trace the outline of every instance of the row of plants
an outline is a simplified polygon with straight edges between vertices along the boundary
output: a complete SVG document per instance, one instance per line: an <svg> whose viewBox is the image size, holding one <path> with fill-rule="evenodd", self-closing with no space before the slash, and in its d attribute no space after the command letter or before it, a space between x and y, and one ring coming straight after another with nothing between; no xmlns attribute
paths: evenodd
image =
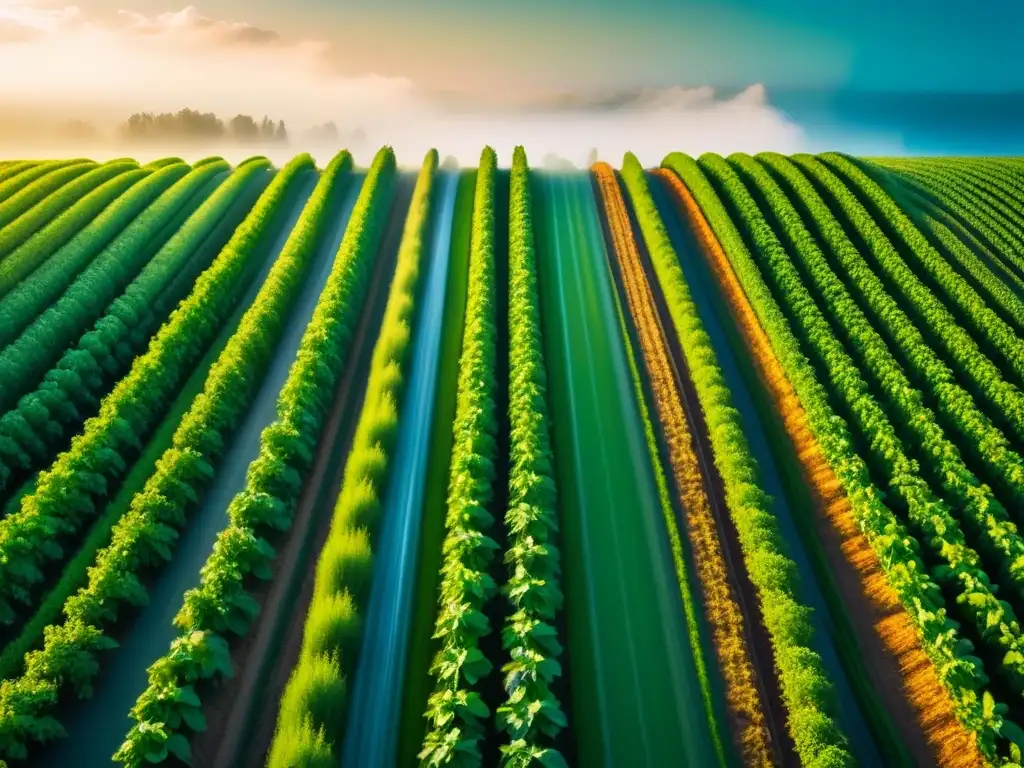
<svg viewBox="0 0 1024 768"><path fill-rule="evenodd" d="M564 763L553 744L566 723L566 717L552 686L561 671L558 659L562 652L555 621L563 603L555 484L547 400L547 379L541 335L537 272L528 162L524 148L515 147L510 178L508 292L509 380L508 406L510 426L508 500L504 523L510 540L504 557L510 573L503 591L512 607L502 632L502 645L509 658L502 668L507 699L497 710L497 721L507 740L501 747L503 765L521 767L536 765L553 766Z"/></svg>
<svg viewBox="0 0 1024 768"><path fill-rule="evenodd" d="M25 280L0 300L0 350L5 349L73 284L76 278L145 210L187 174L189 167L179 164L151 174L140 181L104 209L101 213L51 256Z"/></svg>
<svg viewBox="0 0 1024 768"><path fill-rule="evenodd" d="M753 662L744 632L744 621L729 575L702 469L698 461L693 430L698 426L687 418L675 367L656 307L655 286L651 284L641 260L628 211L614 170L606 163L598 163L590 168L597 184L611 242L610 257L615 258L622 296L616 302L628 359L658 487L665 528L673 558L693 658L716 755L721 766L727 764L725 742L736 736L745 765L766 765L772 762L769 733L756 686ZM711 633L711 641L724 687L726 712L720 711L720 692L709 677L702 630L705 622ZM688 567L680 528L686 531L694 571ZM696 600L690 581L695 574L704 602ZM664 462L654 426L656 419L667 456ZM654 420L648 407L647 399L653 400ZM642 357L638 365L636 348ZM674 483L670 491L669 472Z"/></svg>
<svg viewBox="0 0 1024 768"><path fill-rule="evenodd" d="M990 188L999 189L1003 194L1003 199L1010 205L1024 203L1024 181L1020 177L1020 166L1011 158L971 158L969 162L973 170L977 171L979 175Z"/></svg>
<svg viewBox="0 0 1024 768"><path fill-rule="evenodd" d="M494 249L495 217L496 154L488 146L481 155L475 192L464 334L460 362L442 566L434 635L437 651L429 671L435 686L427 701L426 726L420 760L424 766L480 764L485 724L492 714L478 691L480 680L491 672L493 666L480 649L480 639L492 631L483 607L498 590L490 572L498 544L488 535L496 523L490 509L493 500L498 422L495 387L497 351L497 293Z"/></svg>
<svg viewBox="0 0 1024 768"><path fill-rule="evenodd" d="M1020 628L1009 605L993 597L998 588L992 587L980 556L967 544L958 518L954 518L947 503L937 496L921 474L919 464L905 453L905 447L883 407L876 401L863 375L832 330L822 310L815 303L786 254L785 248L739 177L721 157L706 154L700 164L716 184L723 198L729 201L754 250L763 261L763 270L779 293L784 311L788 309L796 330L833 385L833 389L857 420L875 463L891 480L891 485L904 502L910 519L940 563L945 559L947 566L938 570L940 582L965 589L973 597L963 605L966 616L975 622L981 639L1002 662L1003 677L1015 693L1024 692L1024 658L1021 654ZM996 514L978 511L977 505L972 513L983 518L975 524L980 528L997 524ZM1013 552L1009 532L1003 527L985 543L994 547L993 540L1001 538L1000 543ZM850 314L856 309L848 303L836 307L836 313ZM926 455L936 451L956 454L955 447L932 447ZM856 338L856 345L869 343L867 338ZM912 418L919 419L926 414L919 410Z"/></svg>
<svg viewBox="0 0 1024 768"><path fill-rule="evenodd" d="M876 165L864 163L863 169L888 191L933 245L959 266L959 273L1020 332L1023 328L1024 302L972 247L969 238L958 237L939 219L952 218L961 230L972 236L975 231L994 249L985 255L1013 253L1022 249L1009 241L1001 224L990 218L990 209L976 206L967 189L962 196L956 189L966 185L960 174L951 174L946 171L896 174Z"/></svg>
<svg viewBox="0 0 1024 768"><path fill-rule="evenodd" d="M402 696L403 713L398 736L398 765L413 765L421 747L426 724L423 715L433 682L429 672L433 651L433 631L437 605L436 596L441 577L442 543L445 533L445 514L459 375L459 360L462 344L477 171L474 167L458 171L450 234L448 276L445 292L445 306L441 329L442 344L438 354L438 374L424 491L416 575L415 600L409 632L405 685Z"/></svg>
<svg viewBox="0 0 1024 768"><path fill-rule="evenodd" d="M1018 383L1024 381L1024 341L950 265L885 191L853 162L844 156L832 153L824 153L818 159L842 179L850 192L876 213L878 223L901 241L906 248L906 255L925 279L935 285L952 307L956 308L960 319L971 329L979 341L986 344L990 353L1002 359L1008 368L1007 372ZM1018 322L1024 322L1023 316ZM804 156L797 156L798 161Z"/></svg>
<svg viewBox="0 0 1024 768"><path fill-rule="evenodd" d="M271 235L277 211L296 179L313 169L312 158L301 154L280 172L211 267L198 278L191 294L183 301L153 339L146 353L135 360L129 373L101 403L98 416L87 421L83 432L72 440L70 450L61 454L49 469L41 473L34 491L22 499L19 509L0 522L0 625L15 618L14 604L33 606L33 595L48 579L47 573L67 560L64 544L75 541L87 525L100 513L133 457L142 449L141 441L159 419L165 407L229 316L246 285L243 276L251 270L264 240Z"/></svg>
<svg viewBox="0 0 1024 768"><path fill-rule="evenodd" d="M153 473L160 458L171 445L176 429L195 398L202 392L208 372L230 339L259 288L256 275L271 268L274 238L289 232L313 186L304 174L300 180L290 184L286 197L280 200L273 226L267 230L243 272L236 274L237 300L229 299L228 315L222 317L215 333L188 368L174 394L168 396L168 402L162 405L146 435L144 448L136 457L127 452L124 459L131 465L122 480L116 480L116 494L112 485L112 493L75 547L74 556L64 564L59 577L37 603L30 619L23 624L16 637L4 645L0 657L0 679L16 676L22 672L25 654L40 644L45 627L58 621L65 602L84 585L97 553L109 543L113 528L126 513L133 499ZM255 221L253 208L249 221ZM256 208L269 199L262 198ZM221 315L221 307L215 309Z"/></svg>
<svg viewBox="0 0 1024 768"><path fill-rule="evenodd" d="M81 180L84 175L90 175L106 167L89 162L62 167L36 180L0 203L0 230L20 219L38 217L38 209L43 208L42 203L64 187Z"/></svg>
<svg viewBox="0 0 1024 768"><path fill-rule="evenodd" d="M1008 229L1014 232L1019 240L1024 241L1024 216L1016 212L1016 207L1024 203L1024 185L999 160L975 159L968 160L949 160L949 165L961 174L969 174L977 181L979 186L990 191L1000 205L999 210L1011 217ZM1024 283L1024 255L1016 251L997 253L1001 266L1014 277L1019 287Z"/></svg>
<svg viewBox="0 0 1024 768"><path fill-rule="evenodd" d="M5 178L0 179L0 212L8 210L16 210L15 217L41 199L39 189L46 189L45 181L40 185L35 184L49 175L71 168L78 168L78 174L96 167L96 162L83 158L49 161L32 163L14 173L8 172Z"/></svg>
<svg viewBox="0 0 1024 768"><path fill-rule="evenodd" d="M337 180L351 168L351 157L343 151L329 164L295 227L248 310L209 371L203 389L185 413L156 468L113 529L110 544L98 553L85 586L64 604L65 622L45 629L43 648L26 654L23 676L0 684L0 713L11 713L9 720L0 715L0 754L10 756L10 743L25 753L29 743L59 737L63 731L50 712L68 688L80 698L87 698L100 663L99 653L117 644L108 634L126 608L144 604L149 597L142 578L170 560L179 532L211 479L236 424L249 407L303 283L305 275L339 194ZM201 276L194 290L107 401L96 420L117 420L109 401L144 378L178 373L179 354L190 349L181 332L194 330L209 344L224 319L212 310L216 299L226 294L237 297L238 287L231 282L244 273L262 235L273 232L273 216L288 185L313 164L308 154L291 162L284 185L273 185L212 267ZM173 369L152 369L161 362ZM128 425L121 410L121 430ZM174 389L160 394L171 400ZM71 477L84 475L72 469Z"/></svg>
<svg viewBox="0 0 1024 768"><path fill-rule="evenodd" d="M11 178L39 164L39 161L8 161L5 165L0 168L0 185ZM80 162L85 159L79 159Z"/></svg>
<svg viewBox="0 0 1024 768"><path fill-rule="evenodd" d="M373 535L377 528L393 459L417 304L417 292L425 249L424 234L429 222L430 201L437 164L436 152L429 152L415 188L378 337L371 358L366 394L345 466L341 489L333 512L328 535L317 561L313 593L306 615L300 653L281 698L267 765L276 767L336 765L340 759L348 702L348 686L355 672L361 640L361 615L367 606L373 562ZM378 156L373 172L385 190L391 187L394 174L394 156L387 147ZM367 199L360 202L365 217L375 205L385 213L387 206Z"/></svg>
<svg viewBox="0 0 1024 768"><path fill-rule="evenodd" d="M733 155L730 159L731 164L747 182L749 188L758 190L772 218L778 225L776 237L784 237L803 269L799 271L784 249L764 253L770 259L764 273L770 274L787 304L794 306L815 301L803 275L808 275L820 299L823 314L834 318L831 327L839 331L848 348L860 361L860 369L883 396L882 402L893 421L901 427L909 444L915 444L925 463L924 474L961 513L958 517L978 542L989 563L995 564L1019 595L1024 595L1024 575L1012 566L1020 559L1024 564L1024 541L1018 536L1005 508L965 465L956 446L947 438L919 390L915 389L879 334L872 326L843 284L829 266L824 255L793 205L767 172L748 156ZM1011 467L1007 479L1013 484L1015 476L1024 478L1024 467L1017 456L1017 467ZM715 171L733 185L739 178L723 169ZM1019 479L1014 485L1014 502L1020 503ZM754 197L746 195L739 204L746 206Z"/></svg>
<svg viewBox="0 0 1024 768"><path fill-rule="evenodd" d="M394 177L392 154L382 152L365 181L332 269L277 402L277 419L261 433L259 457L249 465L245 488L235 496L228 509L229 525L219 533L214 548L201 572L200 585L184 594L184 604L173 622L181 631L168 652L149 668L149 684L129 714L135 722L114 759L130 767L162 762L169 754L188 761L188 733L204 729L198 683L231 672L229 664L211 663L211 659L225 659L230 641L248 633L254 614L254 602L247 590L253 579L268 578L275 551L267 539L289 529L302 486L312 464L321 429L332 404L331 397L348 358L352 337L365 303L368 285L383 233ZM409 224L418 236L426 221L431 176L437 163L436 151L428 154ZM403 251L395 281L402 281L404 296L414 293L418 251Z"/></svg>
<svg viewBox="0 0 1024 768"><path fill-rule="evenodd" d="M1000 178L986 171L986 167L980 163L964 160L944 159L940 162L918 161L885 163L900 173L918 179L923 185L962 207L969 216L971 223L994 239L993 244L1001 244L1000 252L1007 251L1018 255L1024 249L1024 218L1013 206L1020 203L1014 199L1013 191L1005 186Z"/></svg>
<svg viewBox="0 0 1024 768"><path fill-rule="evenodd" d="M111 179L132 170L138 170L138 164L130 161L108 163L91 169L86 168L84 173L75 173L77 177L66 183L53 182L52 188L40 202L0 227L0 261L6 257L32 235L77 202ZM57 179L58 174L53 174L45 180ZM77 167L73 167L67 170L79 171Z"/></svg>
<svg viewBox="0 0 1024 768"><path fill-rule="evenodd" d="M872 482L865 462L855 451L855 442L845 421L833 410L827 394L761 274L731 216L697 162L686 156L673 152L663 164L679 175L698 201L718 237L745 292L803 404L815 436L835 474L843 484L862 532L867 536L888 579L920 633L921 642L948 690L959 721L976 734L978 747L988 759L995 760L1004 737L1012 736L1015 726L1001 718L1006 705L995 704L985 689L988 679L970 641L960 635L959 625L947 616L942 592L918 555L920 545L884 503L882 493ZM833 382L832 392L856 406L850 409L861 425L871 431L877 453L898 463L888 482L895 498L937 514L936 529L950 516L944 506L935 504L912 464L901 455L885 415L869 395L853 363L841 351L835 361L844 364L842 377ZM983 604L992 597L985 576L978 571L974 582L967 580L965 591L976 585ZM952 543L944 547L951 558L964 558L963 547ZM771 230L759 228L770 248ZM957 568L962 571L971 576L969 568ZM948 582L944 573L935 576Z"/></svg>
<svg viewBox="0 0 1024 768"><path fill-rule="evenodd" d="M77 432L86 415L93 414L112 382L119 379L191 286L199 273L208 267L263 187L254 183L259 178L265 178L269 160L242 166L208 197L85 334L65 352L36 389L22 397L15 408L0 417L0 487L10 487L10 474L22 477L49 464L70 433Z"/></svg>
<svg viewBox="0 0 1024 768"><path fill-rule="evenodd" d="M40 313L0 355L0 412L12 408L20 395L32 388L75 339L80 337L101 315L106 306L126 288L149 262L170 235L166 230L198 193L226 168L213 166L190 172L159 198L136 219L82 271L55 302Z"/></svg>
<svg viewBox="0 0 1024 768"><path fill-rule="evenodd" d="M150 175L150 171L136 168L122 171L83 196L29 236L0 260L0 300L21 281L27 277L103 211L109 205L121 197L133 185ZM15 230L17 223L9 229Z"/></svg>
<svg viewBox="0 0 1024 768"><path fill-rule="evenodd" d="M895 350L920 389L931 397L946 420L961 437L967 453L986 468L1000 490L1016 505L1024 506L1024 461L1011 447L1006 437L978 407L969 393L959 385L953 372L928 344L914 322L887 291L807 178L785 157L775 154L759 155L759 162L786 184L794 201L798 201L835 263L839 265L851 290L871 314L874 324ZM845 319L840 313L832 311L837 320Z"/></svg>
<svg viewBox="0 0 1024 768"><path fill-rule="evenodd" d="M951 702L931 662L920 645L915 628L895 591L887 584L881 565L866 536L858 530L851 502L812 431L807 414L711 226L690 191L673 171L663 168L653 172L667 187L690 227L736 323L746 349L799 458L803 477L817 500L817 509L839 535L842 555L859 577L860 587L873 609L873 626L868 630L877 634L898 666L903 689L940 764L975 768L981 765L981 755L974 746L974 735L963 728L956 719ZM853 629L849 630L854 652L860 653ZM894 759L910 760L905 751Z"/></svg>
<svg viewBox="0 0 1024 768"><path fill-rule="evenodd" d="M969 384L969 389L979 403L983 403L990 418L1017 439L1024 440L1024 394L1004 378L1001 371L980 349L969 333L962 328L949 310L917 276L865 207L836 174L813 156L797 155L790 159L816 187L834 208L836 218L844 223L864 246L863 253L870 256L874 266L885 276L890 292L898 299L902 299L918 326L944 354L957 376Z"/></svg>
<svg viewBox="0 0 1024 768"><path fill-rule="evenodd" d="M662 221L648 189L643 170L636 157L629 153L624 160L622 175L679 339L707 423L714 456L724 485L726 503L737 530L748 573L760 600L765 624L775 655L783 699L789 714L789 731L803 765L820 767L852 765L853 759L833 712L834 698L821 658L810 646L813 632L807 607L797 599L797 568L785 553L785 546L773 515L769 512L767 496L757 483L757 468L721 370Z"/></svg>

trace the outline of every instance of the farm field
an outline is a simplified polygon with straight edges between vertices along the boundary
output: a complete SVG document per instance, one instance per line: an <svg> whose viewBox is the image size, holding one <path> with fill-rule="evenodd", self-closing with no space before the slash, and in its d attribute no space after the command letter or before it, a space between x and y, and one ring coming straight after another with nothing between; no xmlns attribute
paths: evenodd
<svg viewBox="0 0 1024 768"><path fill-rule="evenodd" d="M578 170L540 170L520 147L506 158L485 147L475 168L427 157L399 158L386 146L363 168L344 150L321 168L305 153L278 167L258 156L233 167L222 159L0 161L0 768L82 766L538 766L953 766L1024 766L1024 243L1024 161L1010 158L861 158L843 154L667 155L659 168L643 168L635 156Z"/></svg>

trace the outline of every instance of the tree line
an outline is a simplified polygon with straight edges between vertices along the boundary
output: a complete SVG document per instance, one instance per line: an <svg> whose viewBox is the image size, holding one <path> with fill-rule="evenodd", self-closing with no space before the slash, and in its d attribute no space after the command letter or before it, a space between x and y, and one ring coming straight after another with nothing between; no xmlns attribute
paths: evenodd
<svg viewBox="0 0 1024 768"><path fill-rule="evenodd" d="M190 139L201 140L227 140L242 143L288 143L289 137L287 128L283 120L275 121L266 116L259 121L248 115L236 115L226 122L213 113L204 113L186 108L174 113L158 113L142 112L133 114L119 127L118 134L124 140L135 142Z"/></svg>

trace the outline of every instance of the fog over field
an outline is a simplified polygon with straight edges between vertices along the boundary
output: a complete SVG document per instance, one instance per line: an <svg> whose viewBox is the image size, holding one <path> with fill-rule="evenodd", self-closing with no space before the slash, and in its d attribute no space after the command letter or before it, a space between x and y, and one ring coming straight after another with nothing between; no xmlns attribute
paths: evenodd
<svg viewBox="0 0 1024 768"><path fill-rule="evenodd" d="M630 149L645 163L656 164L671 149L693 153L771 150L794 152L810 148L802 129L772 105L769 93L757 83L736 94L721 96L709 87L636 88L611 92L504 94L435 91L407 77L352 74L337 63L337 54L327 42L289 39L239 20L209 18L195 7L149 16L129 10L105 15L87 13L75 7L17 0L0 4L0 66L7 75L0 84L0 150L5 156L48 156L78 153L101 159L129 152L140 159L178 153L189 157L215 153L234 160L258 151L278 162L304 149L324 161L341 145L351 148L360 162L368 162L375 148L390 143L403 163L416 163L432 145L468 165L477 161L481 145L490 144L506 159L516 144L524 144L532 156L581 164L594 157L616 159ZM227 122L236 113L285 121L290 143L259 147L227 143L165 142L125 145L116 128L135 112L175 112L184 108L213 113ZM309 129L331 121L338 127L338 142L311 134Z"/></svg>

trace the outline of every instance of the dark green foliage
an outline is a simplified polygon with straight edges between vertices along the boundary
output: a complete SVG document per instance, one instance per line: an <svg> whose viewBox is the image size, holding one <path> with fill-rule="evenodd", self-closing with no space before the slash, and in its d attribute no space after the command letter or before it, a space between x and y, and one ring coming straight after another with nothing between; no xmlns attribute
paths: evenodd
<svg viewBox="0 0 1024 768"><path fill-rule="evenodd" d="M136 722L114 759L132 767L152 762L152 750L183 732L203 730L196 718L167 718L167 712L178 706L178 691L197 681L231 674L230 666L195 663L196 655L225 651L231 638L247 634L257 606L246 590L250 578L268 578L275 553L265 537L290 527L304 478L310 469L322 425L331 406L330 397L348 357L353 332L363 309L374 261L383 232L394 175L394 161L389 152L376 164L359 198L331 272L277 402L277 420L262 432L259 457L250 465L244 489L233 500L228 510L229 524L219 535L213 551L202 570L200 586L186 593L183 606L174 622L183 631L168 653L150 667L149 685L139 698L130 715Z"/></svg>
<svg viewBox="0 0 1024 768"><path fill-rule="evenodd" d="M105 502L107 485L125 472L125 457L139 450L139 436L145 434L232 312L245 286L242 278L277 219L275 213L296 180L314 168L310 155L299 155L280 172L211 267L200 276L191 294L175 311L128 374L101 404L99 416L86 422L85 431L40 479L35 492L24 499L19 511L0 522L0 594L5 602L15 598L40 579L39 566L65 556L53 540L77 535ZM202 455L182 445L181 435L175 434L175 446L163 456L151 481L133 502L132 517L117 527L112 546L99 555L86 587L65 603L66 623L46 628L43 649L27 654L25 673L19 678L0 682L0 755L11 757L24 752L28 744L54 738L63 732L50 713L68 680L52 638L81 625L89 643L114 621L121 606L144 603L147 593L135 574L141 566L166 560L178 532L157 519L137 519L140 510L181 525L188 505L197 499L196 489L209 479L213 469ZM284 250L254 306L258 311L240 326L252 340L266 333L258 319L288 303L301 281L301 263L312 248L309 230L317 224L311 212L322 210L322 204L305 210L304 235ZM239 386L238 378L262 362L240 358L238 341L223 352L208 379L208 387L234 387L234 397L224 403L237 411L251 386ZM202 431L212 418L209 397L199 397L184 421L181 430ZM218 421L209 428L210 435L231 425Z"/></svg>
<svg viewBox="0 0 1024 768"><path fill-rule="evenodd" d="M172 166L150 175L138 183L108 207L63 247L51 256L44 265L0 301L0 349L5 350L29 327L42 321L44 330L53 315L42 316L55 300L62 295L102 252L110 256L127 233L125 229L157 199L184 176L187 169L182 166ZM10 407L15 396L4 396L5 409ZM140 232L136 226L135 231L137 238Z"/></svg>
<svg viewBox="0 0 1024 768"><path fill-rule="evenodd" d="M110 382L121 376L203 269L216 254L203 252L204 241L218 227L257 176L266 173L268 162L252 164L236 172L198 208L95 323L44 377L40 386L19 400L17 407L0 417L0 486L4 485L6 476L13 472L23 474L46 465L69 434L80 427L83 413L93 413Z"/></svg>

